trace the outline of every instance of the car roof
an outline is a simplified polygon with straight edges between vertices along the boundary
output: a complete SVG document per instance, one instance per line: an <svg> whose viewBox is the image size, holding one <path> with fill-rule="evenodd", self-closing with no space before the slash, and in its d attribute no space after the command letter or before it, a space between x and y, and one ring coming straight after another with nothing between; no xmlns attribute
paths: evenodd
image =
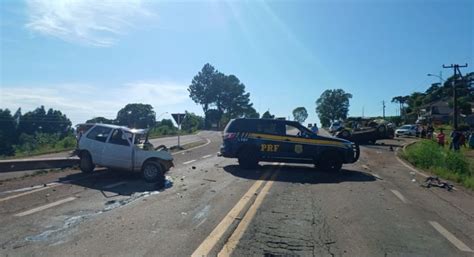
<svg viewBox="0 0 474 257"><path fill-rule="evenodd" d="M280 119L270 119L252 118L235 118L237 119L233 119L233 121L241 121L258 122L272 122L281 123L292 124L296 124L301 125L299 122L295 121Z"/></svg>
<svg viewBox="0 0 474 257"><path fill-rule="evenodd" d="M149 129L142 129L128 128L128 127L111 124L99 123L85 123L76 125L77 128L77 126L88 125L105 127L113 129L120 129L126 132L128 132L136 134L142 134L147 133Z"/></svg>

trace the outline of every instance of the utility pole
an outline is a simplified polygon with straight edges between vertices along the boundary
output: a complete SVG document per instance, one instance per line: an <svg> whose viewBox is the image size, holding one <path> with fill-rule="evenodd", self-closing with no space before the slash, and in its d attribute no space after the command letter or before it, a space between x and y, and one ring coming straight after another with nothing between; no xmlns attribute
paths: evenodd
<svg viewBox="0 0 474 257"><path fill-rule="evenodd" d="M443 68L446 68L453 69L454 73L453 78L453 83L452 81L453 87L453 106L454 110L453 117L453 126L456 131L458 127L458 114L457 97L456 86L456 82L458 78L458 74L460 76L462 81L462 76L461 72L459 68L469 67L468 66L467 62L465 65L453 64L449 65L443 65Z"/></svg>
<svg viewBox="0 0 474 257"><path fill-rule="evenodd" d="M384 99L382 103L383 105L383 119L385 119L385 109L386 107Z"/></svg>

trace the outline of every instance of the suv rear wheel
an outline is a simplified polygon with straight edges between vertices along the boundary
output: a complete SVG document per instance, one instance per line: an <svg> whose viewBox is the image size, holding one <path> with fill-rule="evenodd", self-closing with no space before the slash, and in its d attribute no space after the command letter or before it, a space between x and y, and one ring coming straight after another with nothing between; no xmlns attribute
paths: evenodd
<svg viewBox="0 0 474 257"><path fill-rule="evenodd" d="M256 168L258 165L258 159L257 152L254 148L250 147L245 147L239 151L238 158L239 165L245 169L249 169Z"/></svg>
<svg viewBox="0 0 474 257"><path fill-rule="evenodd" d="M92 159L89 153L87 152L85 152L80 155L80 168L83 173L91 173L94 169L94 165L92 161Z"/></svg>
<svg viewBox="0 0 474 257"><path fill-rule="evenodd" d="M319 162L319 166L322 170L326 171L335 172L341 170L342 166L342 161L340 157L337 153L333 152L327 152L322 155Z"/></svg>
<svg viewBox="0 0 474 257"><path fill-rule="evenodd" d="M147 182L154 183L158 183L160 187L164 186L165 178L164 172L162 167L159 163L152 161L148 161L143 165L142 170L143 177Z"/></svg>

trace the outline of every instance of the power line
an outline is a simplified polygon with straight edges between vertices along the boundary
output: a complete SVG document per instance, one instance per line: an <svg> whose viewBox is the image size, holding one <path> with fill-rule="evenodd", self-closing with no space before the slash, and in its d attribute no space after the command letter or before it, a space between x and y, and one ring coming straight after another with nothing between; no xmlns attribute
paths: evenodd
<svg viewBox="0 0 474 257"><path fill-rule="evenodd" d="M458 111L456 87L456 82L458 79L458 74L461 78L461 81L463 81L461 72L459 68L469 67L468 66L467 62L465 65L454 64L448 65L444 65L443 63L443 68L452 69L453 69L454 72L452 84L453 86L453 107L454 111L453 116L453 126L456 131L458 127Z"/></svg>

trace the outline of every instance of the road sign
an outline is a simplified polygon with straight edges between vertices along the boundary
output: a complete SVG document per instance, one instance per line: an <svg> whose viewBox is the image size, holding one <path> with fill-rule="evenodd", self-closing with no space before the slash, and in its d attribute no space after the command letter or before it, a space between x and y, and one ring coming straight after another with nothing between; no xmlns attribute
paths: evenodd
<svg viewBox="0 0 474 257"><path fill-rule="evenodd" d="M171 114L173 118L178 125L179 126L180 126L186 114L182 113L175 113Z"/></svg>
<svg viewBox="0 0 474 257"><path fill-rule="evenodd" d="M186 115L185 113L174 113L172 114L171 114L173 118L178 125L178 148L180 148L180 134L181 124L184 119Z"/></svg>

